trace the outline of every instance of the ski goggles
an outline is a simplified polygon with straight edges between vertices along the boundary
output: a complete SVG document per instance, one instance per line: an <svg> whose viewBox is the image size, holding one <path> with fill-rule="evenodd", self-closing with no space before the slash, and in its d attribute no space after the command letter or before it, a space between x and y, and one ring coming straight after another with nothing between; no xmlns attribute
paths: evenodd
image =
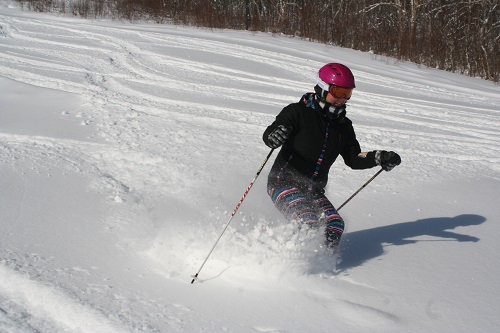
<svg viewBox="0 0 500 333"><path fill-rule="evenodd" d="M347 88L331 85L330 85L329 89L329 93L333 95L335 98L342 99L342 98L348 100L351 98L353 90L352 88Z"/></svg>
<svg viewBox="0 0 500 333"><path fill-rule="evenodd" d="M317 83L321 89L322 89L329 92L330 94L339 99L343 98L347 100L349 100L351 97L353 90L352 88L348 88L337 86L330 84L330 85L325 82L318 76L317 79Z"/></svg>

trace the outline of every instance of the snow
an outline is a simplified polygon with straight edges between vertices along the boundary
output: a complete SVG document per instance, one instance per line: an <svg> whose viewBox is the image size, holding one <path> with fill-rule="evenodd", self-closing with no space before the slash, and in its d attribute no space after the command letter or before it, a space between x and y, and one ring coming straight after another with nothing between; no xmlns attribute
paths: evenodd
<svg viewBox="0 0 500 333"><path fill-rule="evenodd" d="M0 332L497 332L500 328L499 254L500 138L500 87L493 83L360 52L268 34L98 20L83 20L20 11L11 1L0 2ZM274 153L194 283L190 283L270 149L261 142L261 134L282 108L313 88L318 67L333 60L351 66L358 84L347 110L364 150L389 149L401 153L403 165L381 174L340 211L347 223L340 262L321 251L322 235L286 222L273 207L264 188ZM351 171L339 160L332 169L326 195L338 206L378 170Z"/></svg>

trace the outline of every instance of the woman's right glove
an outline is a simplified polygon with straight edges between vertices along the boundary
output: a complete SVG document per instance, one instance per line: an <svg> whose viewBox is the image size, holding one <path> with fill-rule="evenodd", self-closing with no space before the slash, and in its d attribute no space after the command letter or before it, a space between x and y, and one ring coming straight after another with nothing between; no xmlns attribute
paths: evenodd
<svg viewBox="0 0 500 333"><path fill-rule="evenodd" d="M401 159L399 155L393 151L376 150L371 152L367 154L367 157L372 157L375 161L376 164L381 166L383 170L388 171L392 170L393 168L401 163Z"/></svg>
<svg viewBox="0 0 500 333"><path fill-rule="evenodd" d="M280 147L287 140L289 136L289 132L287 128L283 125L280 125L272 131L268 136L267 145L271 148L275 149Z"/></svg>

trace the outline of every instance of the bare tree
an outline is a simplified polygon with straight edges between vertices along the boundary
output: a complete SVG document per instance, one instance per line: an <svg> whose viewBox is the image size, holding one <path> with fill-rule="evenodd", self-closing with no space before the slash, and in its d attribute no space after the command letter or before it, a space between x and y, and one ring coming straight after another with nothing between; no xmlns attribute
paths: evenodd
<svg viewBox="0 0 500 333"><path fill-rule="evenodd" d="M58 11L84 17L100 17L123 18L133 21L141 19L160 23L167 22L213 28L226 28L268 32L297 36L311 40L390 56L429 66L480 77L498 82L500 73L500 0L18 0L22 8L35 11Z"/></svg>

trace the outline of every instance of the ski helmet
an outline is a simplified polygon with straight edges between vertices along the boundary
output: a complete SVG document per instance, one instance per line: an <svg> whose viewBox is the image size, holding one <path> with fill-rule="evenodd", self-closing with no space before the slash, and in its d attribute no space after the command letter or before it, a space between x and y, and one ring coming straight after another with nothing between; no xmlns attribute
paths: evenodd
<svg viewBox="0 0 500 333"><path fill-rule="evenodd" d="M344 65L337 63L330 63L325 65L319 70L318 75L318 83L323 83L327 85L327 89L323 90L328 90L329 86L333 85L346 88L355 88L355 82L354 77L350 69Z"/></svg>
<svg viewBox="0 0 500 333"><path fill-rule="evenodd" d="M335 86L352 89L355 88L355 84L354 77L352 73L349 68L344 65L337 63L330 63L325 65L319 70L317 80L317 85L315 86L315 90L316 94L321 101L325 102L327 96L331 86Z"/></svg>

